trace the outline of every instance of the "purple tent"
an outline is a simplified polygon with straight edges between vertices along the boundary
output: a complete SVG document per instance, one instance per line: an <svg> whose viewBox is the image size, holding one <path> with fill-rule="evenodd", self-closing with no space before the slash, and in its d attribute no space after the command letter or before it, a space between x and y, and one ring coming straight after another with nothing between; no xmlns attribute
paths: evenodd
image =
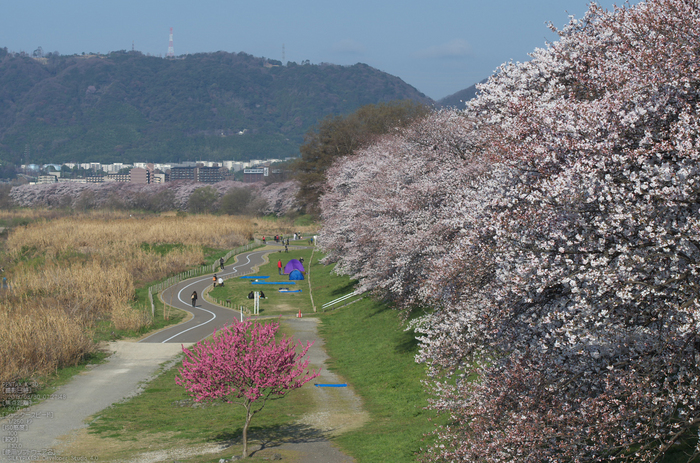
<svg viewBox="0 0 700 463"><path fill-rule="evenodd" d="M303 266L300 261L296 259L292 259L285 265L284 269L284 273L287 274L291 273L294 270L298 270L301 272L305 272L305 270Z"/></svg>

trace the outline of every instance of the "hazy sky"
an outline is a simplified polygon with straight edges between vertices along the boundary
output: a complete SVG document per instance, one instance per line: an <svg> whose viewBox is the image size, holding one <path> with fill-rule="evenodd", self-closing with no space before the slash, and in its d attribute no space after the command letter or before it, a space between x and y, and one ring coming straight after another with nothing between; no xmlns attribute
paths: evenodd
<svg viewBox="0 0 700 463"><path fill-rule="evenodd" d="M590 3L585 0L538 0L534 2L519 0L414 0L410 1L358 0L341 2L314 0L244 2L236 0L16 0L3 3L0 16L0 46L10 50L31 52L41 45L44 52L55 51L65 54L130 50L132 45L141 52L164 56L167 52L169 28L174 27L174 49L176 54L219 51L240 52L281 60L284 54L285 61L310 60L313 64L323 62L347 65L362 62L398 77L433 99L439 99L465 88L487 77L504 61L527 61L529 52L557 38L546 26L547 21L560 28L568 22L568 15L582 17ZM612 1L604 0L599 3L608 9L614 5Z"/></svg>

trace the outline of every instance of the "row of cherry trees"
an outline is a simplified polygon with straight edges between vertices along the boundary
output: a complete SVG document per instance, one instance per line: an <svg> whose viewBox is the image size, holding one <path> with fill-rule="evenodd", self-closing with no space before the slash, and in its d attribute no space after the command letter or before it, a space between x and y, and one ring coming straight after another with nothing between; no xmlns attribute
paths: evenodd
<svg viewBox="0 0 700 463"><path fill-rule="evenodd" d="M81 210L106 208L111 209L141 209L157 211L180 210L188 210L194 192L203 188L211 187L212 195L208 209L215 210L220 206L221 198L233 189L248 189L253 197L259 200L259 212L266 215L282 215L300 210L301 207L295 199L299 188L298 183L294 181L265 184L261 182L252 184L234 181L223 181L210 185L189 181L178 181L161 184L138 184L115 182L96 184L66 182L49 184L24 185L13 187L9 195L14 205L26 207L71 208Z"/></svg>
<svg viewBox="0 0 700 463"><path fill-rule="evenodd" d="M549 48L536 50L529 62L503 65L463 111L439 111L337 163L328 173L327 190L321 201L324 228L320 241L340 270L358 279L362 290L372 290L403 308L432 307L430 314L411 320L423 346L417 359L427 364L434 407L451 415L451 424L436 430L437 444L424 452L425 461L654 461L671 451L688 451L688 460L698 455L697 437L700 420L700 267L700 176L700 5L690 0L652 0L609 12L592 5L584 19L572 19Z"/></svg>

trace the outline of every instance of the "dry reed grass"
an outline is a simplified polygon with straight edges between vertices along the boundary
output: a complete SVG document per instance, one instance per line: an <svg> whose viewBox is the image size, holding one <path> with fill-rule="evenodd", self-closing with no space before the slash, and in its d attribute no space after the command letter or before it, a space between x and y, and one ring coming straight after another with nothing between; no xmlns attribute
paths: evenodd
<svg viewBox="0 0 700 463"><path fill-rule="evenodd" d="M88 326L94 320L111 311L114 304L125 303L132 299L134 294L134 285L133 280L126 267L121 265L102 265L97 258L86 263L62 264L53 262L36 269L26 266L19 266L11 275L11 287L6 292L5 296L8 300L17 301L27 297L37 302L50 301L73 318Z"/></svg>
<svg viewBox="0 0 700 463"><path fill-rule="evenodd" d="M111 315L111 319L116 329L121 330L136 330L150 323L150 319L148 313L141 310L135 309L131 306L127 304L115 304L112 308Z"/></svg>
<svg viewBox="0 0 700 463"><path fill-rule="evenodd" d="M0 380L5 381L14 381L19 379L48 374L54 371L60 366L75 364L85 353L90 352L93 348L89 333L69 315L60 310L53 310L49 307L35 307L28 299L11 307L0 305ZM0 400L5 399L4 391L0 389Z"/></svg>
<svg viewBox="0 0 700 463"><path fill-rule="evenodd" d="M319 227L318 224L307 225L303 226L295 225L293 220L288 218L262 219L258 218L255 222L255 233L256 237L266 236L267 237L273 236L276 234L291 234L300 232L304 236L317 232Z"/></svg>
<svg viewBox="0 0 700 463"><path fill-rule="evenodd" d="M242 219L233 217L205 215L178 217L130 218L119 214L104 214L97 219L92 215L65 218L49 221L42 221L29 225L23 229L22 233L13 233L7 239L7 249L11 256L18 257L25 248L35 248L44 250L53 257L72 250L93 252L115 242L127 245L139 245L143 243L180 243L185 245L208 246L216 248L232 248L246 243L253 235L253 226L249 219Z"/></svg>
<svg viewBox="0 0 700 463"><path fill-rule="evenodd" d="M248 241L252 234L252 224L248 221L226 217L207 216L130 218L126 213L94 213L37 222L14 230L6 241L7 254L15 263L6 271L11 286L0 296L0 381L10 381L45 374L63 365L72 363L91 350L89 331L98 320L110 319L116 329L137 330L151 322L148 313L131 306L137 283L158 280L204 261L203 245L218 248L232 248ZM185 245L163 255L142 248L142 243Z"/></svg>

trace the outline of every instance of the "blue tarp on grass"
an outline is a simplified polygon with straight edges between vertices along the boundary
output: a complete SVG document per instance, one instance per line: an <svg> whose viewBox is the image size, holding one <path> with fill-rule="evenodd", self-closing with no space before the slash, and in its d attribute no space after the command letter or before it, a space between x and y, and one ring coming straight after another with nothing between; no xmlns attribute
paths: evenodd
<svg viewBox="0 0 700 463"><path fill-rule="evenodd" d="M256 285L294 285L297 283L293 281L276 282L260 281L261 282L252 281L251 284Z"/></svg>

